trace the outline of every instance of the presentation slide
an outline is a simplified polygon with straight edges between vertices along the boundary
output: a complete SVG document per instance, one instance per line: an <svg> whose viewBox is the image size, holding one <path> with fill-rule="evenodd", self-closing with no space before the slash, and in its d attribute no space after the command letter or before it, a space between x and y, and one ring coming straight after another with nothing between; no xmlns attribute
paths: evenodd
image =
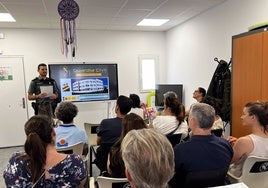
<svg viewBox="0 0 268 188"><path fill-rule="evenodd" d="M54 64L49 66L49 74L51 78L55 79L58 85L60 92L61 101L81 101L79 102L88 101L113 100L118 97L118 91L117 68L117 64L70 64L68 65Z"/></svg>

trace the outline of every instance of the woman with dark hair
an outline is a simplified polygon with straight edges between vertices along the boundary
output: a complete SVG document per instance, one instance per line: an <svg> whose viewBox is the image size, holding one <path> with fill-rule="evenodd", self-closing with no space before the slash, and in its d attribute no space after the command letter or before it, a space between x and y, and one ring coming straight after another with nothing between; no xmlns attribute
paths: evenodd
<svg viewBox="0 0 268 188"><path fill-rule="evenodd" d="M188 134L188 126L186 121L185 120L185 109L184 105L179 102L179 99L172 96L167 95L164 99L164 111L163 111L161 116L157 116L148 127L153 128L157 130L166 135L171 134L182 134L181 139L187 138Z"/></svg>
<svg viewBox="0 0 268 188"><path fill-rule="evenodd" d="M224 137L224 127L223 122L219 114L221 113L220 110L221 112L219 101L215 98L210 96L206 96L202 99L203 100L199 102L208 104L214 108L215 112L215 120L212 127L211 128L212 131L217 130L222 130L221 135L217 135L215 136Z"/></svg>
<svg viewBox="0 0 268 188"><path fill-rule="evenodd" d="M268 102L250 102L245 105L243 112L241 117L243 125L248 127L252 130L251 134L238 138L238 139L229 135L228 140L233 145L234 155L232 159L233 164L230 169L230 173L234 174L239 177L242 171L242 166L246 157L251 155L264 157L268 157Z"/></svg>
<svg viewBox="0 0 268 188"><path fill-rule="evenodd" d="M140 97L136 94L130 94L129 97L132 101L133 102L132 105L132 109L131 107L130 113L134 113L138 115L144 119L144 112L142 108L141 109L141 104Z"/></svg>
<svg viewBox="0 0 268 188"><path fill-rule="evenodd" d="M131 99L133 103L132 107L135 108L140 108L140 97L136 94L130 94L129 98Z"/></svg>
<svg viewBox="0 0 268 188"><path fill-rule="evenodd" d="M77 115L78 113L78 109L76 105L71 102L67 101L63 102L61 102L57 107L55 112L56 116L62 123L58 125L55 129L56 135L57 133L56 144L56 148L65 147L73 145L79 142L84 142L83 155L87 155L88 151L88 138L86 133L84 129L81 129L77 127L74 123L74 119Z"/></svg>
<svg viewBox="0 0 268 188"><path fill-rule="evenodd" d="M203 87L198 87L193 93L193 97L197 102L201 102L206 95L206 89L202 88ZM186 110L186 119L188 119L189 114L191 107L193 104L192 104L188 110Z"/></svg>
<svg viewBox="0 0 268 188"><path fill-rule="evenodd" d="M126 134L131 130L136 129L140 129L147 128L145 123L143 119L139 116L137 114L131 113L127 115L126 115L124 119L122 121L122 130L121 135L119 139L112 147L110 153L108 157L107 166L108 172L112 177L119 178L125 177L125 167L124 163L122 159L120 148L121 147L121 143Z"/></svg>
<svg viewBox="0 0 268 188"><path fill-rule="evenodd" d="M51 118L54 118L54 116L52 108L51 103L46 101L47 102L40 103L38 107L38 115L46 115Z"/></svg>
<svg viewBox="0 0 268 188"><path fill-rule="evenodd" d="M53 123L49 117L38 115L32 117L26 122L25 126L26 140L24 146L25 152L15 152L10 159L6 169L3 174L7 188L8 187L77 187L83 187L87 176L85 165L81 157L75 154L68 155L57 152L55 145L56 134L53 128Z"/></svg>

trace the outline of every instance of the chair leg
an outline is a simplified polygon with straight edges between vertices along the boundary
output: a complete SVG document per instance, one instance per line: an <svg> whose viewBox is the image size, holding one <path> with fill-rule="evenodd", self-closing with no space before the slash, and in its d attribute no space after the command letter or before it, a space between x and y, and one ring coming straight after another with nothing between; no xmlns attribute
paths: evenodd
<svg viewBox="0 0 268 188"><path fill-rule="evenodd" d="M93 175L92 170L92 166L93 162L92 157L93 156L92 153L93 152L92 149L93 149L91 145L90 148L90 162L89 166L90 170L89 174L91 178Z"/></svg>

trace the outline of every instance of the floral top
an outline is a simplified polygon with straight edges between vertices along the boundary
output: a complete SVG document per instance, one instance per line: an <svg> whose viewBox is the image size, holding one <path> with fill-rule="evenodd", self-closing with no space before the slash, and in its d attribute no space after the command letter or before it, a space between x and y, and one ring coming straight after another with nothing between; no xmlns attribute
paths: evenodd
<svg viewBox="0 0 268 188"><path fill-rule="evenodd" d="M86 176L86 172L85 163L79 155L74 154L70 154L63 160L59 163L52 167L47 170L50 175L50 179L45 179L44 175L34 187L57 188L61 187L68 188L75 187L79 186L81 182ZM23 160L25 159L17 157L24 153L20 152L15 152L12 156L9 161L8 165L3 174L4 180L5 178L6 187L11 188L32 188L33 184L31 177L31 172L27 168L29 161Z"/></svg>

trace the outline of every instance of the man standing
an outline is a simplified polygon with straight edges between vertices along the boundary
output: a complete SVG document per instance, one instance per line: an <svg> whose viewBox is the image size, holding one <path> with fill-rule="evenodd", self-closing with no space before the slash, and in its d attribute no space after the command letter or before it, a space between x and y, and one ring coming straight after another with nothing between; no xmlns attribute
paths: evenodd
<svg viewBox="0 0 268 188"><path fill-rule="evenodd" d="M122 126L122 120L128 113L131 109L132 105L132 100L126 96L120 95L117 100L115 109L116 117L114 118L106 119L102 120L99 127L97 131L97 145L100 145L97 150L96 161L97 166L98 166L101 171L106 171L107 169L107 161L108 153L110 152L110 148L119 138L121 134Z"/></svg>
<svg viewBox="0 0 268 188"><path fill-rule="evenodd" d="M171 187L192 187L186 184L185 183L186 178L189 173L207 171L214 170L219 171L223 169L223 178L219 178L224 181L224 177L226 176L229 165L233 156L233 150L231 145L223 138L217 137L213 134L211 134L211 128L215 120L215 111L213 107L207 104L203 103L194 103L190 111L188 122L193 134L190 140L180 144L177 144L174 149L175 159L175 174L170 183ZM211 187L214 182L208 180L206 186L200 184L199 187ZM206 174L207 178L210 178L211 174L210 175Z"/></svg>
<svg viewBox="0 0 268 188"><path fill-rule="evenodd" d="M50 102L53 111L53 115L54 114L56 106L57 106L58 90L57 84L56 84L55 80L47 77L47 65L42 63L43 64L39 64L38 67L39 76L32 80L29 87L28 92L28 100L35 100L36 102L34 103L33 101L32 106L34 108L35 114L36 116L38 113L38 105L42 103L43 102Z"/></svg>

